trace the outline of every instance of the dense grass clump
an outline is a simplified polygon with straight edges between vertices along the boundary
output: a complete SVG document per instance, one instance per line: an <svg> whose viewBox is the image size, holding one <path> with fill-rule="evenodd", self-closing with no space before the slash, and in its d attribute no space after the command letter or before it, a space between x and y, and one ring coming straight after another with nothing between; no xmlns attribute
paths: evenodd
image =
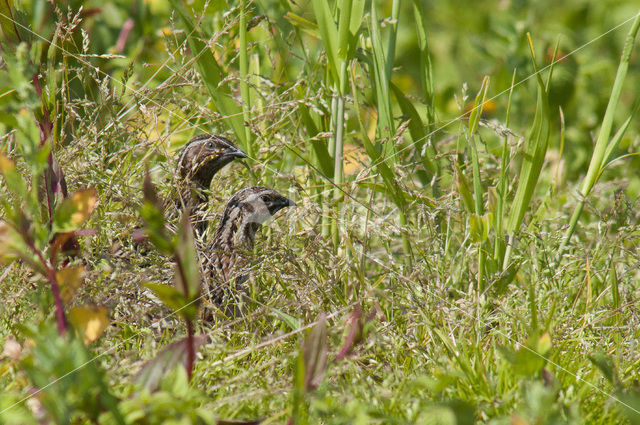
<svg viewBox="0 0 640 425"><path fill-rule="evenodd" d="M321 0L286 2L52 2L33 0L0 5L2 35L0 69L0 298L0 335L5 347L0 362L0 423L262 423L593 424L640 423L640 298L639 271L640 215L637 105L640 79L636 42L640 16L635 2L488 2ZM297 203L264 224L252 250L242 253L250 272L241 314L230 318L209 303L199 266L227 200L242 187L269 186ZM193 137L205 133L224 134L248 155L217 173L209 190L209 228L194 237L188 217L168 210L179 186L176 167L181 148ZM206 308L212 320L201 320Z"/></svg>

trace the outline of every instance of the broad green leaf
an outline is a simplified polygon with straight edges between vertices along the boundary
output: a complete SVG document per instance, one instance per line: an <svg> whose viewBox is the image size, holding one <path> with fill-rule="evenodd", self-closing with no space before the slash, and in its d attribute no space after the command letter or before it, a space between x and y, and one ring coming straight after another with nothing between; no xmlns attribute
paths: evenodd
<svg viewBox="0 0 640 425"><path fill-rule="evenodd" d="M183 317L189 320L193 320L196 318L198 302L196 298L186 298L181 291L169 285L149 283L145 283L144 286L152 290L157 297L169 308Z"/></svg>
<svg viewBox="0 0 640 425"><path fill-rule="evenodd" d="M487 213L481 216L472 213L470 215L470 219L471 237L473 242L483 242L487 240L490 229L491 230L493 219L493 214Z"/></svg>
<svg viewBox="0 0 640 425"><path fill-rule="evenodd" d="M476 97L474 101L472 109L469 116L469 131L471 135L474 135L477 131L480 118L482 115L489 83L489 77L485 76L482 83L481 88Z"/></svg>
<svg viewBox="0 0 640 425"><path fill-rule="evenodd" d="M0 172L4 177L8 189L19 197L23 198L27 196L27 186L20 174L17 170L14 162L3 154L0 152Z"/></svg>
<svg viewBox="0 0 640 425"><path fill-rule="evenodd" d="M338 32L337 55L341 61L347 60L350 47L350 26L355 23L351 21L351 17L353 0L345 0L336 2L339 12Z"/></svg>
<svg viewBox="0 0 640 425"><path fill-rule="evenodd" d="M357 119L359 124L362 136L362 141L368 156L382 177L384 183L388 190L389 195L393 198L394 202L399 208L404 209L406 205L406 200L403 189L396 183L394 174L381 154L371 141L368 136L361 119ZM354 67L351 67L351 76L352 92L354 99L354 107L356 117L361 117L359 106L358 93L355 83L356 80Z"/></svg>
<svg viewBox="0 0 640 425"><path fill-rule="evenodd" d="M300 328L300 320L274 307L271 307L271 309L275 314L277 316L288 325L291 329L292 330L296 330Z"/></svg>
<svg viewBox="0 0 640 425"><path fill-rule="evenodd" d="M584 178L581 187L581 191L582 199L578 202L570 219L569 225L558 250L558 257L561 257L565 247L572 236L585 204L586 200L601 174L603 168L607 159L611 154L615 146L611 147L606 145L617 144L617 134L610 142L609 137L613 126L613 122L618 103L621 95L624 81L626 77L632 52L637 34L640 29L640 14L637 14L630 29L625 42L614 82L600 130L586 176ZM619 132L621 138L623 132ZM622 128L626 128L623 124Z"/></svg>
<svg viewBox="0 0 640 425"><path fill-rule="evenodd" d="M300 108L300 110L302 121L306 128L309 138L306 145L310 146L316 158L316 162L325 176L333 178L334 169L333 168L333 160L329 154L327 140L315 138L320 133L308 109L309 108Z"/></svg>
<svg viewBox="0 0 640 425"><path fill-rule="evenodd" d="M80 227L86 221L93 211L97 202L97 193L95 189L91 188L77 191L63 201L56 210L54 217L52 232L57 233L70 232Z"/></svg>
<svg viewBox="0 0 640 425"><path fill-rule="evenodd" d="M187 299L195 298L199 296L201 288L201 280L193 232L188 213L184 213L182 217L178 231L177 259L180 263L176 265L177 270L175 276L177 289L180 290Z"/></svg>
<svg viewBox="0 0 640 425"><path fill-rule="evenodd" d="M139 383L150 392L156 391L165 376L179 365L186 367L188 354L187 345L189 342L188 338L184 338L170 344L157 353L155 357L144 364L134 380ZM193 337L193 344L195 352L208 341L208 336L203 335Z"/></svg>
<svg viewBox="0 0 640 425"><path fill-rule="evenodd" d="M0 27L2 30L4 37L4 41L10 44L16 44L20 41L20 37L16 25L14 21L14 17L15 9L13 5L13 0L2 0L0 3Z"/></svg>
<svg viewBox="0 0 640 425"><path fill-rule="evenodd" d="M414 17L416 25L416 34L418 42L418 46L420 51L420 81L422 83L427 110L427 127L429 130L435 122L434 93L431 57L429 49L428 40L425 25L425 15L422 5L422 0L413 0L413 5Z"/></svg>
<svg viewBox="0 0 640 425"><path fill-rule="evenodd" d="M456 170L456 174L455 174L458 191L462 199L465 206L470 212L475 211L474 198L472 193L468 182L463 172L460 168L458 164L455 164Z"/></svg>

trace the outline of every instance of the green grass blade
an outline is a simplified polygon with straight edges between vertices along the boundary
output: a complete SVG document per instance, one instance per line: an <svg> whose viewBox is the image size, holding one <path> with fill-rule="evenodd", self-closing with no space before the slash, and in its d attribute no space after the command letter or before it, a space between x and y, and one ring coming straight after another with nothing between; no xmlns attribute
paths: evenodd
<svg viewBox="0 0 640 425"><path fill-rule="evenodd" d="M242 110L244 123L251 123L250 113L251 107L251 99L248 81L248 73L249 65L248 58L249 46L247 42L247 12L243 1L240 11L239 30L239 60L240 82L240 89L242 100ZM253 146L250 129L249 125L243 125L245 136L245 145L247 149L247 153L249 157L255 157L253 150Z"/></svg>
<svg viewBox="0 0 640 425"><path fill-rule="evenodd" d="M503 142L501 156L501 160L500 177L498 182L496 194L495 225L495 230L496 238L494 246L494 259L501 268L505 250L505 242L503 230L504 214L504 208L506 201L508 182L509 152L508 142L509 138L506 134L503 138ZM507 104L507 109L505 121L505 125L508 129L509 124L511 105L513 90L515 84L516 70L514 69L511 82Z"/></svg>
<svg viewBox="0 0 640 425"><path fill-rule="evenodd" d="M566 232L559 250L559 257L561 256L574 231L585 204L586 200L597 181L606 160L606 153L610 154L613 148L609 149L606 147L615 141L609 139L613 124L615 112L622 92L623 84L628 70L630 57L640 25L640 12L635 18L629 32L625 43L609 100L603 119L602 126L599 133L587 173L582 183L580 191L581 198L572 215L569 226Z"/></svg>
<svg viewBox="0 0 640 425"><path fill-rule="evenodd" d="M329 7L329 3L325 0L313 0L313 7L319 31L323 41L328 60L329 70L335 83L340 81L339 75L338 32L331 11Z"/></svg>
<svg viewBox="0 0 640 425"><path fill-rule="evenodd" d="M423 156L422 152L425 143L428 143L428 124L424 125L418 112L411 102L394 83L390 83L391 88L403 114L410 119L408 129L414 144L416 153L421 160L425 169L428 173L427 181L431 180L434 176L438 176L440 172L439 166L435 160L437 154L434 147L429 143Z"/></svg>
<svg viewBox="0 0 640 425"><path fill-rule="evenodd" d="M425 24L425 15L421 0L413 0L414 15L416 26L416 32L420 54L420 78L424 92L424 96L427 108L427 122L429 130L436 120L435 114L434 101L434 89L431 58Z"/></svg>
<svg viewBox="0 0 640 425"><path fill-rule="evenodd" d="M528 208L536 187L540 174L548 146L550 131L550 126L548 98L544 83L536 68L536 77L538 84L537 102L533 125L526 143L525 152L518 179L518 188L508 218L506 225L506 230L509 236L514 236L523 221L525 213Z"/></svg>
<svg viewBox="0 0 640 425"><path fill-rule="evenodd" d="M512 206L510 210L505 229L508 237L513 238L519 229L534 193L539 179L549 142L550 128L548 97L545 85L539 73L536 65L532 42L529 35L529 41L538 87L536 110L533 125L526 143L524 155L518 178L518 186ZM503 270L508 264L511 253L512 243L508 244L503 261Z"/></svg>
<svg viewBox="0 0 640 425"><path fill-rule="evenodd" d="M393 151L393 145L392 140L395 133L389 89L389 79L387 78L386 69L387 59L383 51L380 31L380 27L375 6L375 1L371 6L370 35L373 48L373 61L372 63L375 87L378 112L378 127L380 134L387 140L383 147L383 156L386 157L391 155Z"/></svg>

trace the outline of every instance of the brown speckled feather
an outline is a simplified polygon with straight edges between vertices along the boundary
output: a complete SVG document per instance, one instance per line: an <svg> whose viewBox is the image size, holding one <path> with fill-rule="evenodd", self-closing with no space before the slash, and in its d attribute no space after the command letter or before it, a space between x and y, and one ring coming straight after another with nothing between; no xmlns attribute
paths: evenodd
<svg viewBox="0 0 640 425"><path fill-rule="evenodd" d="M232 196L225 208L223 214L212 241L201 254L209 299L214 304L220 306L229 303L233 303L233 299L242 293L242 286L249 276L246 265L244 254L253 248L255 235L263 223L281 209L295 204L272 189L257 186L242 189Z"/></svg>
<svg viewBox="0 0 640 425"><path fill-rule="evenodd" d="M180 178L179 180L175 202L178 211L183 209L191 213L193 226L196 231L201 232L206 228L206 223L203 219L204 212L208 199L205 190L209 188L212 180L216 173L236 158L246 158L247 156L230 141L222 136L209 134L204 134L195 137L184 146L178 161L177 171Z"/></svg>

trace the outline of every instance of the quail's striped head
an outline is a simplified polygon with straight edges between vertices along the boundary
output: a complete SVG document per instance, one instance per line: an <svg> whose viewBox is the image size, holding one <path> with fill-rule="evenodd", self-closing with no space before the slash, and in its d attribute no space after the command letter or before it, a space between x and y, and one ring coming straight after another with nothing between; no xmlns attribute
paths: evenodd
<svg viewBox="0 0 640 425"><path fill-rule="evenodd" d="M184 146L178 162L178 172L183 180L193 182L202 189L207 189L210 185L213 176L222 168L237 158L246 158L247 156L243 151L239 149L230 141L222 136L209 134L204 134L195 137Z"/></svg>
<svg viewBox="0 0 640 425"><path fill-rule="evenodd" d="M238 245L252 246L255 234L262 224L273 216L280 210L297 204L272 189L256 186L242 189L234 194L225 207L221 221L214 236L214 243L217 247L230 249Z"/></svg>

